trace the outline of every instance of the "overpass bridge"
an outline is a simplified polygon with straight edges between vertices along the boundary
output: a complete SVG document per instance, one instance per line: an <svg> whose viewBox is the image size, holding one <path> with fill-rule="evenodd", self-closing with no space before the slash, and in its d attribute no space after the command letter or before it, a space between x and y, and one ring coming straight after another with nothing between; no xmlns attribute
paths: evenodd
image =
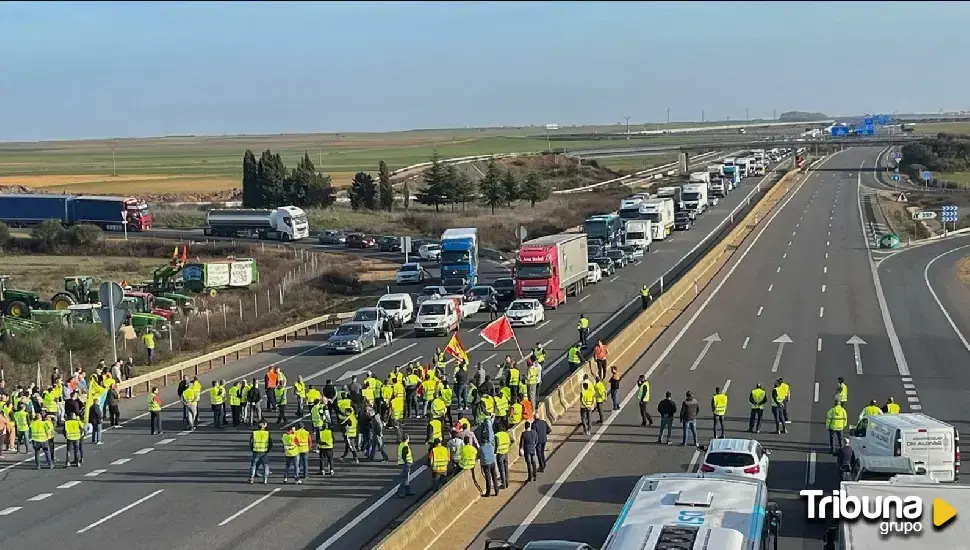
<svg viewBox="0 0 970 550"><path fill-rule="evenodd" d="M903 145L925 139L924 135L903 135L879 135L870 137L826 138L808 138L780 137L772 139L760 139L700 140L684 143L647 145L604 149L590 149L566 151L568 156L586 159L607 158L677 152L689 154L717 149L757 149L815 147L853 147Z"/></svg>

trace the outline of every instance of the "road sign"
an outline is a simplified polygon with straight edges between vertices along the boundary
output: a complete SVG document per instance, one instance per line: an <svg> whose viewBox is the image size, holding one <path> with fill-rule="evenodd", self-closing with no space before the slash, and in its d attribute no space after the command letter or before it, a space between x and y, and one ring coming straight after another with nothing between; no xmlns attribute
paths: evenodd
<svg viewBox="0 0 970 550"><path fill-rule="evenodd" d="M124 292L120 284L113 282L103 282L99 288L99 298L104 309L105 308L120 305L124 297Z"/></svg>
<svg viewBox="0 0 970 550"><path fill-rule="evenodd" d="M102 308L97 310L101 323L110 334L114 335L120 328L123 325L127 315L127 310L120 308L114 308L113 311L109 308Z"/></svg>
<svg viewBox="0 0 970 550"><path fill-rule="evenodd" d="M892 179L894 182L898 182L900 181L900 177L899 174L893 174Z"/></svg>
<svg viewBox="0 0 970 550"><path fill-rule="evenodd" d="M902 153L898 151L894 154L894 158L896 162L899 162L903 157Z"/></svg>
<svg viewBox="0 0 970 550"><path fill-rule="evenodd" d="M871 124L867 124L861 129L860 133L864 135L871 136L875 135L874 134L874 126Z"/></svg>
<svg viewBox="0 0 970 550"><path fill-rule="evenodd" d="M873 117L866 117L865 119L864 117L863 125L867 127L871 127L874 126L874 121Z"/></svg>
<svg viewBox="0 0 970 550"><path fill-rule="evenodd" d="M847 136L849 132L848 127L842 126L833 126L831 129L831 135L834 137L840 137Z"/></svg>
<svg viewBox="0 0 970 550"><path fill-rule="evenodd" d="M944 212L951 212L955 214L958 210L958 207L954 205L946 205L940 209Z"/></svg>
<svg viewBox="0 0 970 550"><path fill-rule="evenodd" d="M912 214L912 220L921 220L934 219L937 217L937 213L932 211L917 211Z"/></svg>
<svg viewBox="0 0 970 550"><path fill-rule="evenodd" d="M527 229L523 226L520 226L518 230L517 234L519 238L520 242L524 242L526 239L528 235Z"/></svg>
<svg viewBox="0 0 970 550"><path fill-rule="evenodd" d="M922 179L927 182L931 180L932 179L932 175L930 171L923 171L922 174Z"/></svg>

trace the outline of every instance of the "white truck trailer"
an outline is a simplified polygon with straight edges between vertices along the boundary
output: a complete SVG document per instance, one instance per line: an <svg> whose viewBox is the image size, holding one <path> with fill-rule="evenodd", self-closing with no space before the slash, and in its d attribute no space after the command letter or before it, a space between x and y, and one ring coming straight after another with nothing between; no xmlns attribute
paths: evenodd
<svg viewBox="0 0 970 550"><path fill-rule="evenodd" d="M696 215L700 215L706 210L709 203L708 190L708 183L689 183L683 186L682 196L684 201L685 207L688 211L694 211Z"/></svg>
<svg viewBox="0 0 970 550"><path fill-rule="evenodd" d="M663 240L673 231L674 219L674 206L672 198L657 198L653 199L647 199L640 204L640 215L641 219L649 221L652 235L651 236L652 240Z"/></svg>
<svg viewBox="0 0 970 550"><path fill-rule="evenodd" d="M207 215L207 225L203 232L207 236L214 236L236 238L251 238L293 241L309 237L309 223L305 212L300 208L293 206L284 206L273 209L221 209L209 211Z"/></svg>

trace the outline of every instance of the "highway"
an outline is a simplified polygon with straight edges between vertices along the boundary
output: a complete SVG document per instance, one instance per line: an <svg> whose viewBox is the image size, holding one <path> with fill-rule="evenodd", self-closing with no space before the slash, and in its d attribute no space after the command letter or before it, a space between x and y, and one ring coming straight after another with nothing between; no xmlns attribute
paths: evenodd
<svg viewBox="0 0 970 550"><path fill-rule="evenodd" d="M0 468L5 496L0 511L0 547L41 547L62 545L66 533L82 545L97 545L103 548L262 548L268 547L359 548L412 507L415 501L392 498L397 463L336 464L336 478L313 478L303 486L281 485L282 453L278 445L272 456L273 479L269 486L247 484L249 458L247 429L216 431L206 425L192 433L183 432L174 386L162 389L164 436L149 436L143 396L122 405L123 428L106 430L103 447L86 444L87 459L81 468L34 471L30 463L4 462ZM518 340L526 349L536 342L544 343L551 359L561 357L576 337L575 326L579 313L586 313L595 329L637 296L640 284L653 282L710 234L754 190L756 179L751 179L700 218L692 230L656 244L643 262L621 269L615 277L590 287L585 295L547 314L548 321L538 327L517 330ZM278 364L292 381L301 374L308 383L322 385L327 379L340 380L348 373L372 371L382 379L394 366L413 359L429 360L436 346L445 346L446 337L417 339L404 331L390 347L373 348L357 356L325 356L320 349L325 335L310 337L234 363L199 377L206 388L216 376L229 382L241 377L262 377L268 365ZM481 361L493 368L506 354L519 356L512 344L493 350L476 335L487 319L482 314L461 331L461 337L474 362ZM425 424L415 420L408 426L421 456ZM413 488L419 495L427 491L428 477L419 466ZM564 366L559 358L549 364L548 383ZM202 421L212 422L205 397L200 405ZM494 265L482 276L486 281L503 273ZM396 446L393 436L385 440L391 456ZM48 518L57 518L57 529L51 529ZM63 449L56 455L63 465Z"/></svg>
<svg viewBox="0 0 970 550"><path fill-rule="evenodd" d="M470 547L482 548L485 538L513 539L519 543L548 538L576 540L600 547L637 479L647 473L695 471L702 454L690 444L681 448L681 426L675 425L672 445L657 445L658 426L642 428L634 399L636 375L646 373L652 383L652 413L666 390L679 405L686 391L693 391L702 406L697 430L702 445L712 437L709 399L718 385L729 395L727 437L747 437L748 394L757 382L769 390L777 377L783 377L792 387L788 433L776 436L769 410L757 439L772 452L768 480L771 499L784 511L780 548L819 548L822 527L807 524L798 491L807 487L834 488L839 475L828 449L824 418L835 392L837 376L844 376L849 389L849 414L855 417L868 399L894 396L909 411L871 272L868 237L862 226L861 182L873 178L870 170L881 148L848 149L829 158L788 194L706 290L644 355L621 381L622 406L588 437L574 431L553 456L537 484L523 486ZM861 338L859 362L855 360L853 346L846 343L855 335ZM705 337L719 335L707 354L702 354Z"/></svg>

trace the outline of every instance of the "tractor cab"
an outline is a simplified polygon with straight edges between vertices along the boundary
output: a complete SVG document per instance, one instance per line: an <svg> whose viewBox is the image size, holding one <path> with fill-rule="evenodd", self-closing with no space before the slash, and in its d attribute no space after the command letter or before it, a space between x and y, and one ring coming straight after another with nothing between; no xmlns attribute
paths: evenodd
<svg viewBox="0 0 970 550"><path fill-rule="evenodd" d="M100 301L98 289L95 286L94 278L90 276L70 276L64 278L64 291L56 294L52 297L51 302L52 309L59 310L64 310L69 309L69 306L77 304L94 304Z"/></svg>
<svg viewBox="0 0 970 550"><path fill-rule="evenodd" d="M97 310L101 309L99 304L76 304L68 306L67 311L70 312L70 321L72 325L77 324L101 324L101 320Z"/></svg>
<svg viewBox="0 0 970 550"><path fill-rule="evenodd" d="M0 275L0 310L4 316L16 317L24 319L29 319L31 309L45 309L45 304L40 299L39 293L23 290L8 288L7 283L11 278L9 275Z"/></svg>
<svg viewBox="0 0 970 550"><path fill-rule="evenodd" d="M131 291L125 293L125 298L122 305L132 314L139 313L148 313L162 317L166 320L170 320L172 316L173 310L167 307L158 307L156 304L155 296L146 292ZM131 309L124 304L131 304Z"/></svg>

